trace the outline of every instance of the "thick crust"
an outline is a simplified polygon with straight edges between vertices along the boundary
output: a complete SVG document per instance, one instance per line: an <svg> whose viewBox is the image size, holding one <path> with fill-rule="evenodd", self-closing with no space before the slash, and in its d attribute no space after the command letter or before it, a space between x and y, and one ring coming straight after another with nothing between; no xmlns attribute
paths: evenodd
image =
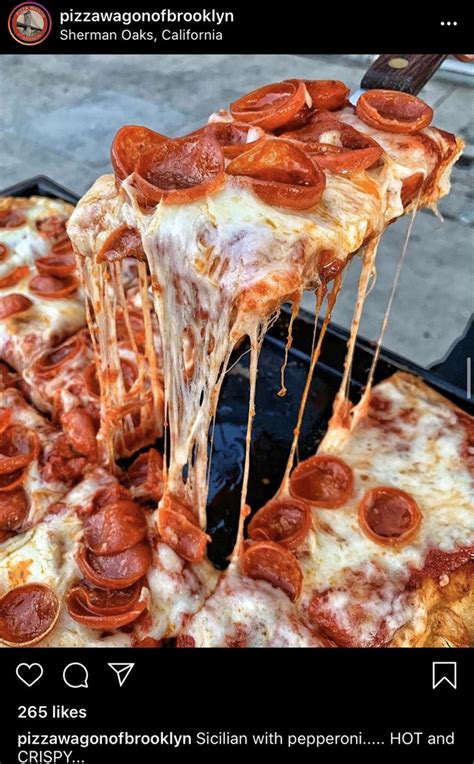
<svg viewBox="0 0 474 764"><path fill-rule="evenodd" d="M418 609L418 616L415 621L397 632L390 644L391 647L474 647L474 562L470 562L445 578L443 587L432 579L427 580L416 594Z"/></svg>

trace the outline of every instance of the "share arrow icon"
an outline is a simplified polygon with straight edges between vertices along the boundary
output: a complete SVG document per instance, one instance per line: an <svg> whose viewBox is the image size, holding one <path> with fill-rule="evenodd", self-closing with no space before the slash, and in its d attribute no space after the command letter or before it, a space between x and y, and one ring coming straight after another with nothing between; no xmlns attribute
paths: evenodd
<svg viewBox="0 0 474 764"><path fill-rule="evenodd" d="M129 676L132 670L136 663L108 663L108 666L116 673L118 682L121 688Z"/></svg>

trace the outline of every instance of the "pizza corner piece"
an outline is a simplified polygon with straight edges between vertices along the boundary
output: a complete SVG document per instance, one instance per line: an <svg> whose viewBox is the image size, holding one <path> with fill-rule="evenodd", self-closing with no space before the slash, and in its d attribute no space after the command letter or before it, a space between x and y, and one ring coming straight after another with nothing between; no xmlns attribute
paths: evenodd
<svg viewBox="0 0 474 764"><path fill-rule="evenodd" d="M326 303L325 330L349 259L360 253L364 264L356 305L362 306L381 234L398 216L434 205L448 191L451 168L462 150L462 140L432 126L432 111L420 98L375 90L352 109L343 82L290 80L253 91L210 117L208 123L188 136L171 139L146 127L126 126L115 135L111 152L114 175L100 177L73 211L58 200L0 200L0 496L18 496L18 504L0 503L0 643L7 645L72 646L158 646L172 639L179 646L314 646L463 645L473 642L474 509L472 503L473 420L411 375L399 374L372 387L342 428L333 418L316 455L294 467L298 426L284 477L276 497L252 515L246 500L259 354L265 334L284 302L293 302L295 316L305 289L315 291L318 309ZM207 557L206 511L209 475L209 435L232 352L245 335L250 340L249 407L239 522L234 553L226 571L217 571ZM57 491L33 511L33 471L43 480L58 477ZM17 619L18 596L28 609L29 619ZM312 372L325 334L322 330L312 356ZM166 427L163 457L156 446ZM348 359L359 325L353 322Z"/></svg>

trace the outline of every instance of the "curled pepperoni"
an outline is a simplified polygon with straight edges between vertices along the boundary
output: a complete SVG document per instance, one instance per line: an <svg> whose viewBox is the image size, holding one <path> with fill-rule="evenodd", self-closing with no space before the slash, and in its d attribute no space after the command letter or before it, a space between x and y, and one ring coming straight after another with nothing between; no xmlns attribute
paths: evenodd
<svg viewBox="0 0 474 764"><path fill-rule="evenodd" d="M10 473L19 469L23 469L32 461L37 458L40 450L40 444L36 432L21 425L11 425L0 433L0 474Z"/></svg>
<svg viewBox="0 0 474 764"><path fill-rule="evenodd" d="M2 500L2 494L5 492L10 492L8 496L12 496L13 489L18 489L24 482L27 476L27 469L23 468L8 473L0 474L0 503Z"/></svg>
<svg viewBox="0 0 474 764"><path fill-rule="evenodd" d="M97 429L91 414L83 408L76 407L61 416L61 422L62 427L70 442L76 451L84 456L88 457L94 461L98 459L97 434Z"/></svg>
<svg viewBox="0 0 474 764"><path fill-rule="evenodd" d="M20 527L27 516L28 512L28 502L26 494L23 488L17 488L6 493L0 493L0 530L5 531L9 531L14 530Z"/></svg>
<svg viewBox="0 0 474 764"><path fill-rule="evenodd" d="M333 111L340 109L344 106L349 95L349 89L342 81L334 80L303 80L312 102L313 109Z"/></svg>
<svg viewBox="0 0 474 764"><path fill-rule="evenodd" d="M191 510L173 497L167 497L165 504L160 509L158 515L158 529L163 540L184 559L190 562L199 562L204 556L207 544L212 539L195 524L195 519Z"/></svg>
<svg viewBox="0 0 474 764"><path fill-rule="evenodd" d="M123 180L132 173L139 158L142 154L168 140L166 137L148 128L141 126L129 125L121 128L116 134L113 141L111 149L111 161L116 175L119 179Z"/></svg>
<svg viewBox="0 0 474 764"><path fill-rule="evenodd" d="M35 362L32 367L35 374L44 379L48 379L56 376L60 369L69 364L81 353L84 348L84 336L80 333L66 341L59 346L41 355Z"/></svg>
<svg viewBox="0 0 474 764"><path fill-rule="evenodd" d="M342 506L353 492L353 473L351 468L340 458L328 455L316 455L298 464L290 478L290 493L294 496L307 501L316 507L334 508Z"/></svg>
<svg viewBox="0 0 474 764"><path fill-rule="evenodd" d="M66 236L66 220L58 216L52 215L36 221L36 228L38 232L48 238L56 240L63 240Z"/></svg>
<svg viewBox="0 0 474 764"><path fill-rule="evenodd" d="M163 459L160 453L156 449L152 448L145 453L140 454L128 469L128 474L132 491L134 496L141 499L147 500L159 501L163 494Z"/></svg>
<svg viewBox="0 0 474 764"><path fill-rule="evenodd" d="M34 583L18 587L7 592L0 600L0 641L10 646L31 646L37 643L49 634L56 622L59 614L60 604L57 596L50 587L42 584Z"/></svg>
<svg viewBox="0 0 474 764"><path fill-rule="evenodd" d="M263 138L265 134L263 130L257 126L236 122L215 122L207 125L200 131L214 138L222 148L225 157L231 159L252 148Z"/></svg>
<svg viewBox="0 0 474 764"><path fill-rule="evenodd" d="M351 126L332 119L317 121L292 133L285 133L282 137L299 141L303 144L305 149L321 168L337 173L344 172L355 172L367 169L380 160L384 150L370 137L361 133Z"/></svg>
<svg viewBox="0 0 474 764"><path fill-rule="evenodd" d="M107 629L119 628L135 621L148 605L148 598L142 595L142 585L138 582L129 588L110 590L94 589L83 582L70 590L67 596L67 606L69 614L75 621L90 628Z"/></svg>
<svg viewBox="0 0 474 764"><path fill-rule="evenodd" d="M0 289L2 289L13 286L17 284L29 274L29 266L20 266L15 268L6 276L0 279Z"/></svg>
<svg viewBox="0 0 474 764"><path fill-rule="evenodd" d="M373 540L382 545L400 545L410 540L416 533L422 520L422 516L417 504L413 497L404 491L396 488L384 486L378 486L366 492L359 505L359 523L366 534Z"/></svg>
<svg viewBox="0 0 474 764"><path fill-rule="evenodd" d="M9 247L5 244L4 243L0 243L0 262L4 261L8 256L10 251Z"/></svg>
<svg viewBox="0 0 474 764"><path fill-rule="evenodd" d="M289 141L271 139L260 143L252 149L233 160L226 169L227 174L246 177L254 192L267 204L301 210L310 208L318 202L324 190L326 184L324 173L299 147Z"/></svg>
<svg viewBox="0 0 474 764"><path fill-rule="evenodd" d="M9 426L11 422L12 412L11 408L1 407L0 410L0 432L2 432ZM0 369L2 375L7 374L9 375L10 373L7 367L3 363ZM9 378L8 376L5 381L6 381L8 387Z"/></svg>
<svg viewBox="0 0 474 764"><path fill-rule="evenodd" d="M66 276L61 278L49 275L40 275L33 278L29 283L29 289L36 295L47 298L62 298L70 295L78 289L79 285L79 281L77 277L73 275Z"/></svg>
<svg viewBox="0 0 474 764"><path fill-rule="evenodd" d="M87 366L83 373L83 377L85 386L88 394L94 399L100 399L100 386L97 374L97 370L94 362L93 362Z"/></svg>
<svg viewBox="0 0 474 764"><path fill-rule="evenodd" d="M74 252L73 248L72 243L69 238L63 240L54 244L51 249L52 254L58 255L69 254Z"/></svg>
<svg viewBox="0 0 474 764"><path fill-rule="evenodd" d="M33 306L33 302L22 294L10 294L0 298L0 320L6 319L15 314L24 312Z"/></svg>
<svg viewBox="0 0 474 764"><path fill-rule="evenodd" d="M138 188L149 203L156 204L162 200L169 204L188 203L218 191L224 183L224 157L222 149L215 139L205 134L197 137L178 140L168 140L140 157L135 168L135 181Z"/></svg>
<svg viewBox="0 0 474 764"><path fill-rule="evenodd" d="M356 114L365 123L372 127L389 132L410 134L418 132L427 127L431 123L433 116L433 110L421 99L415 96L396 91L384 90L369 90L362 94L357 103Z"/></svg>
<svg viewBox="0 0 474 764"><path fill-rule="evenodd" d="M74 273L76 269L76 262L74 254L71 250L64 253L53 254L36 260L36 266L40 274L53 276L61 278L66 277Z"/></svg>
<svg viewBox="0 0 474 764"><path fill-rule="evenodd" d="M108 555L120 552L136 545L147 536L147 524L145 515L141 507L131 500L121 500L108 505L85 519L84 524L84 538L86 546L94 553L100 555Z"/></svg>
<svg viewBox="0 0 474 764"><path fill-rule="evenodd" d="M96 258L97 262L116 262L128 257L134 258L141 261L145 261L145 254L143 249L141 235L137 229L126 225L121 225L110 234L98 252Z"/></svg>
<svg viewBox="0 0 474 764"><path fill-rule="evenodd" d="M241 561L241 567L244 575L254 579L265 580L273 586L282 589L292 601L297 600L301 592L303 577L301 569L294 555L287 549L280 544L266 540L255 542L244 551Z"/></svg>
<svg viewBox="0 0 474 764"><path fill-rule="evenodd" d="M289 80L283 82L267 85L249 93L231 104L230 110L235 120L259 126L264 130L272 131L289 123L305 106L308 93L304 84L298 80Z"/></svg>
<svg viewBox="0 0 474 764"><path fill-rule="evenodd" d="M25 215L22 211L12 208L14 209L4 209L0 210L0 228L13 228L18 227L23 225L28 221Z"/></svg>
<svg viewBox="0 0 474 764"><path fill-rule="evenodd" d="M152 558L149 544L143 541L130 548L112 555L95 555L83 545L77 555L77 563L84 577L92 584L100 588L121 589L129 587L144 576L151 564Z"/></svg>
<svg viewBox="0 0 474 764"><path fill-rule="evenodd" d="M248 536L255 541L264 540L275 541L290 549L296 549L304 540L308 534L311 527L312 519L310 507L304 502L294 498L284 498L270 501L255 514L248 525Z"/></svg>

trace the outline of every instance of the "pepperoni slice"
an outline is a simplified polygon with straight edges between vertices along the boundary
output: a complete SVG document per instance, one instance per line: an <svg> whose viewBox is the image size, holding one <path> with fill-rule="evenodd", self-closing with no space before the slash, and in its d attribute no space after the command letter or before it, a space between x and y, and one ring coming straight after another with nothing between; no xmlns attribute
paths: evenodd
<svg viewBox="0 0 474 764"><path fill-rule="evenodd" d="M27 474L27 468L20 469L4 474L0 474L0 503L2 500L2 494L5 492L9 492L9 496L11 496L14 489L18 489L25 481Z"/></svg>
<svg viewBox="0 0 474 764"><path fill-rule="evenodd" d="M268 85L251 92L229 105L231 113L235 120L259 126L264 130L272 131L289 123L300 111L305 106L308 93L304 84L298 80L290 80Z"/></svg>
<svg viewBox="0 0 474 764"><path fill-rule="evenodd" d="M310 507L304 502L294 498L284 498L270 501L255 514L248 525L248 536L255 541L264 540L275 541L290 549L296 549L305 539L311 527L312 519Z"/></svg>
<svg viewBox="0 0 474 764"><path fill-rule="evenodd" d="M28 501L25 492L22 488L18 488L5 493L0 493L0 530L5 531L10 531L19 528L25 519L28 513Z"/></svg>
<svg viewBox="0 0 474 764"><path fill-rule="evenodd" d="M62 278L49 275L40 275L33 278L29 283L29 289L36 295L47 298L62 298L72 294L79 288L79 279L73 275L66 276Z"/></svg>
<svg viewBox="0 0 474 764"><path fill-rule="evenodd" d="M96 554L101 555L115 554L134 546L144 539L147 534L147 524L145 515L141 507L131 500L120 500L105 507L88 517L84 523L84 537L85 543L90 550Z"/></svg>
<svg viewBox="0 0 474 764"><path fill-rule="evenodd" d="M149 203L156 204L162 200L169 204L178 204L191 202L218 191L225 182L224 167L224 157L222 149L215 139L207 134L192 138L166 141L140 157L135 168L135 181L138 188Z"/></svg>
<svg viewBox="0 0 474 764"><path fill-rule="evenodd" d="M9 247L5 244L4 243L0 243L0 262L4 261L8 256L10 251Z"/></svg>
<svg viewBox="0 0 474 764"><path fill-rule="evenodd" d="M87 366L83 373L83 377L85 386L88 394L94 399L100 399L100 386L97 374L97 370L94 361L89 366Z"/></svg>
<svg viewBox="0 0 474 764"><path fill-rule="evenodd" d="M0 279L0 289L2 289L16 285L20 281L26 277L29 273L29 266L20 266L15 268L6 276Z"/></svg>
<svg viewBox="0 0 474 764"><path fill-rule="evenodd" d="M316 121L309 125L291 133L286 133L281 137L289 139L297 140L304 144L304 148L317 162L320 167L335 173L348 172L358 172L369 168L379 161L383 153L383 149L370 137L361 133L351 126L340 122L334 119Z"/></svg>
<svg viewBox="0 0 474 764"><path fill-rule="evenodd" d="M163 540L184 559L190 562L199 562L204 556L207 544L212 539L196 525L194 516L191 510L174 497L168 497L166 503L160 509L158 515L158 529Z"/></svg>
<svg viewBox="0 0 474 764"><path fill-rule="evenodd" d="M40 450L40 443L37 434L32 430L20 425L11 425L0 433L0 474L10 473L17 470L25 468L30 462L37 458Z"/></svg>
<svg viewBox="0 0 474 764"><path fill-rule="evenodd" d="M53 276L61 278L66 277L74 273L76 269L76 262L74 253L71 251L67 251L62 253L53 254L36 260L36 266L40 274Z"/></svg>
<svg viewBox="0 0 474 764"><path fill-rule="evenodd" d="M9 425L11 421L12 413L11 408L1 407L0 410L0 432L3 432ZM6 365L2 364L0 367L0 371L2 375L2 382L3 381L7 382L5 386L8 386L9 377L7 376L6 380L3 380L3 376L5 375L9 375L10 373Z"/></svg>
<svg viewBox="0 0 474 764"><path fill-rule="evenodd" d="M17 209L4 209L0 211L0 228L13 228L18 227L24 225L27 221L26 215L21 211Z"/></svg>
<svg viewBox="0 0 474 764"><path fill-rule="evenodd" d="M128 257L134 258L141 261L145 261L145 254L143 249L141 236L139 232L136 228L122 224L109 235L97 254L97 262L116 262Z"/></svg>
<svg viewBox="0 0 474 764"><path fill-rule="evenodd" d="M38 232L48 238L62 241L66 236L66 221L65 219L55 215L51 215L43 219L36 221L36 228Z"/></svg>
<svg viewBox="0 0 474 764"><path fill-rule="evenodd" d="M96 461L98 457L97 436L97 429L91 414L83 408L76 407L61 416L61 424L64 431L75 450L80 454L90 458L91 460Z"/></svg>
<svg viewBox="0 0 474 764"><path fill-rule="evenodd" d="M48 379L56 376L61 368L71 363L82 351L85 345L83 334L77 334L59 346L53 349L48 351L38 358L33 365L33 370L36 375L44 379Z"/></svg>
<svg viewBox="0 0 474 764"><path fill-rule="evenodd" d="M301 569L294 555L287 549L281 545L272 541L257 541L251 545L244 551L241 561L241 567L244 575L254 579L265 580L273 586L282 589L292 601L297 600L301 592L303 577Z"/></svg>
<svg viewBox="0 0 474 764"><path fill-rule="evenodd" d="M95 555L83 545L77 556L77 563L84 577L92 584L101 588L122 589L130 586L143 577L150 566L152 561L152 556L149 544L143 541L133 547L112 555L103 556Z"/></svg>
<svg viewBox="0 0 474 764"><path fill-rule="evenodd" d="M362 94L357 103L356 110L357 116L368 125L388 132L409 134L418 132L426 127L431 123L433 116L433 110L421 99L415 96L396 91L384 90L369 90Z"/></svg>
<svg viewBox="0 0 474 764"><path fill-rule="evenodd" d="M247 177L254 192L267 204L301 210L310 208L318 202L324 190L326 183L324 173L306 154L303 150L290 141L271 139L260 143L252 149L233 160L226 169L227 174Z"/></svg>
<svg viewBox="0 0 474 764"><path fill-rule="evenodd" d="M414 498L404 491L396 488L384 486L378 486L366 492L359 505L359 522L364 532L373 540L382 545L399 545L407 542L416 534L422 519L422 515Z"/></svg>
<svg viewBox="0 0 474 764"><path fill-rule="evenodd" d="M146 500L152 500L157 502L162 498L163 492L163 459L161 454L156 449L152 448L145 453L140 454L128 469L128 474L130 481L131 487L136 497Z"/></svg>
<svg viewBox="0 0 474 764"><path fill-rule="evenodd" d="M31 646L37 643L48 635L55 625L59 614L60 604L57 596L50 587L42 584L34 583L18 587L6 593L0 600L0 641L10 646Z"/></svg>
<svg viewBox="0 0 474 764"><path fill-rule="evenodd" d="M72 243L69 238L63 240L54 244L51 249L52 254L62 255L72 253L74 252L73 248Z"/></svg>
<svg viewBox="0 0 474 764"><path fill-rule="evenodd" d="M111 161L116 175L121 181L132 173L139 158L142 154L168 140L167 137L145 127L132 125L128 125L121 128L116 134L113 141L111 149Z"/></svg>
<svg viewBox="0 0 474 764"><path fill-rule="evenodd" d="M69 614L75 621L90 628L107 629L119 628L129 624L136 620L141 613L147 608L148 600L146 596L141 597L142 587L139 582L129 588L110 590L94 589L84 582L72 588L67 595L67 606Z"/></svg>
<svg viewBox="0 0 474 764"><path fill-rule="evenodd" d="M290 478L290 491L293 496L309 501L312 505L317 507L334 508L342 506L352 494L353 488L353 473L351 468L340 458L328 455L315 455L297 465Z"/></svg>
<svg viewBox="0 0 474 764"><path fill-rule="evenodd" d="M256 126L237 122L217 122L206 125L201 131L214 138L222 148L225 157L231 159L254 147L265 135L264 131L260 128Z"/></svg>
<svg viewBox="0 0 474 764"><path fill-rule="evenodd" d="M0 320L6 319L15 314L24 312L33 306L33 302L22 294L11 294L0 298Z"/></svg>
<svg viewBox="0 0 474 764"><path fill-rule="evenodd" d="M345 105L349 95L349 89L342 81L334 80L303 80L306 88L311 98L313 109L333 111L340 109Z"/></svg>

